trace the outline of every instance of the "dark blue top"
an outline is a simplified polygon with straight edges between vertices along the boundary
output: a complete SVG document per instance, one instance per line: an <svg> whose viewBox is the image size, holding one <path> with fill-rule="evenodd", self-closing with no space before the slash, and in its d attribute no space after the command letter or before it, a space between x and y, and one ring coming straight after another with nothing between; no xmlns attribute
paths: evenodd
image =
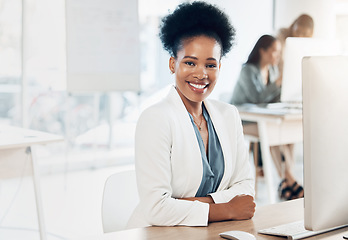
<svg viewBox="0 0 348 240"><path fill-rule="evenodd" d="M211 120L209 115L203 103L202 105L203 111L203 115L207 123L209 137L208 142L208 156L206 153L204 144L202 138L198 129L194 122L192 115L189 113L190 118L194 128L197 140L199 144L200 149L202 158L203 170L203 174L201 183L199 188L195 196L198 197L204 197L211 193L216 192L218 188L224 173L224 159L223 154L219 140Z"/></svg>

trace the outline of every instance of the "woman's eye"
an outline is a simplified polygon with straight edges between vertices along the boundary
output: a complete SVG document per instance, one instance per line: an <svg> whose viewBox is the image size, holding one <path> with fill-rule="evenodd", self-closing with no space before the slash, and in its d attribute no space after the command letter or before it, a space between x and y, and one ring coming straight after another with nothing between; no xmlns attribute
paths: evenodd
<svg viewBox="0 0 348 240"><path fill-rule="evenodd" d="M185 62L186 65L192 66L196 65L192 62Z"/></svg>
<svg viewBox="0 0 348 240"><path fill-rule="evenodd" d="M205 67L210 68L216 68L216 65L214 64L209 64Z"/></svg>

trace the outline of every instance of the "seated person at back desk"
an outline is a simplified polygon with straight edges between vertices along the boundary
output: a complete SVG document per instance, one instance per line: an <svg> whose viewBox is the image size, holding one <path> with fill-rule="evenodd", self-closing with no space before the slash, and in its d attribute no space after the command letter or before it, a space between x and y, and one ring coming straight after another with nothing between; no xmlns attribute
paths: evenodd
<svg viewBox="0 0 348 240"><path fill-rule="evenodd" d="M277 65L280 59L281 45L279 41L275 37L268 35L264 35L259 38L249 56L247 61L242 67L239 78L236 84L231 101L232 104L237 105L248 103L256 104L265 103L272 103L280 101L281 85L282 78L280 76ZM293 175L291 166L293 161L293 144L290 145L274 146L270 148L271 154L277 168L279 175L283 179L279 186L278 192L281 199L288 200L303 197L303 188L296 181ZM258 136L257 123L243 122L244 134ZM261 166L261 154L259 154L258 164ZM285 171L283 172L282 163L285 162ZM283 160L283 155L285 159Z"/></svg>
<svg viewBox="0 0 348 240"><path fill-rule="evenodd" d="M271 35L263 35L258 40L249 56L247 61L242 67L239 78L234 89L231 103L235 105L240 105L246 103L255 103L253 104L278 102L280 99L281 81L277 66L280 56L280 52L281 46L279 41Z"/></svg>
<svg viewBox="0 0 348 240"><path fill-rule="evenodd" d="M278 63L278 68L281 76L282 76L283 68L283 57L285 46L285 42L288 37L305 37L310 38L313 36L314 30L314 22L312 17L306 14L302 14L297 18L294 21L288 28L280 28L277 34L277 38L280 42L282 47L281 48L281 57Z"/></svg>

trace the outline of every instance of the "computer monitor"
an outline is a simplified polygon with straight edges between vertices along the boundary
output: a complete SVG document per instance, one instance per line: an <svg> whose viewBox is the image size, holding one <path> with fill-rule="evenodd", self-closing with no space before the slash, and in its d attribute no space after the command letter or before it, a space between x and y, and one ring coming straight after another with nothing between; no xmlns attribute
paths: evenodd
<svg viewBox="0 0 348 240"><path fill-rule="evenodd" d="M325 57L305 57L302 64L303 68L303 129L304 133L303 137L304 169L304 210L305 214L304 219L306 229L314 231L336 227L344 225L348 225L348 56L327 56Z"/></svg>
<svg viewBox="0 0 348 240"><path fill-rule="evenodd" d="M283 58L284 63L283 68L283 74L281 94L281 102L302 102L302 68L301 64L302 62L302 58L306 56L321 56L334 55L338 54L339 47L337 41L333 40L314 38L292 38L290 37L286 39Z"/></svg>

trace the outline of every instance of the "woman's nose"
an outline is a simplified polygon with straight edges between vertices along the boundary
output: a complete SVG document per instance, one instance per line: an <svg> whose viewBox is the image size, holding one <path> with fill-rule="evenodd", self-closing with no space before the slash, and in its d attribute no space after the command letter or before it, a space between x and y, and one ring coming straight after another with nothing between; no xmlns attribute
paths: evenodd
<svg viewBox="0 0 348 240"><path fill-rule="evenodd" d="M198 67L195 72L194 78L195 77L200 80L207 79L208 77L208 75L206 69L203 67Z"/></svg>

